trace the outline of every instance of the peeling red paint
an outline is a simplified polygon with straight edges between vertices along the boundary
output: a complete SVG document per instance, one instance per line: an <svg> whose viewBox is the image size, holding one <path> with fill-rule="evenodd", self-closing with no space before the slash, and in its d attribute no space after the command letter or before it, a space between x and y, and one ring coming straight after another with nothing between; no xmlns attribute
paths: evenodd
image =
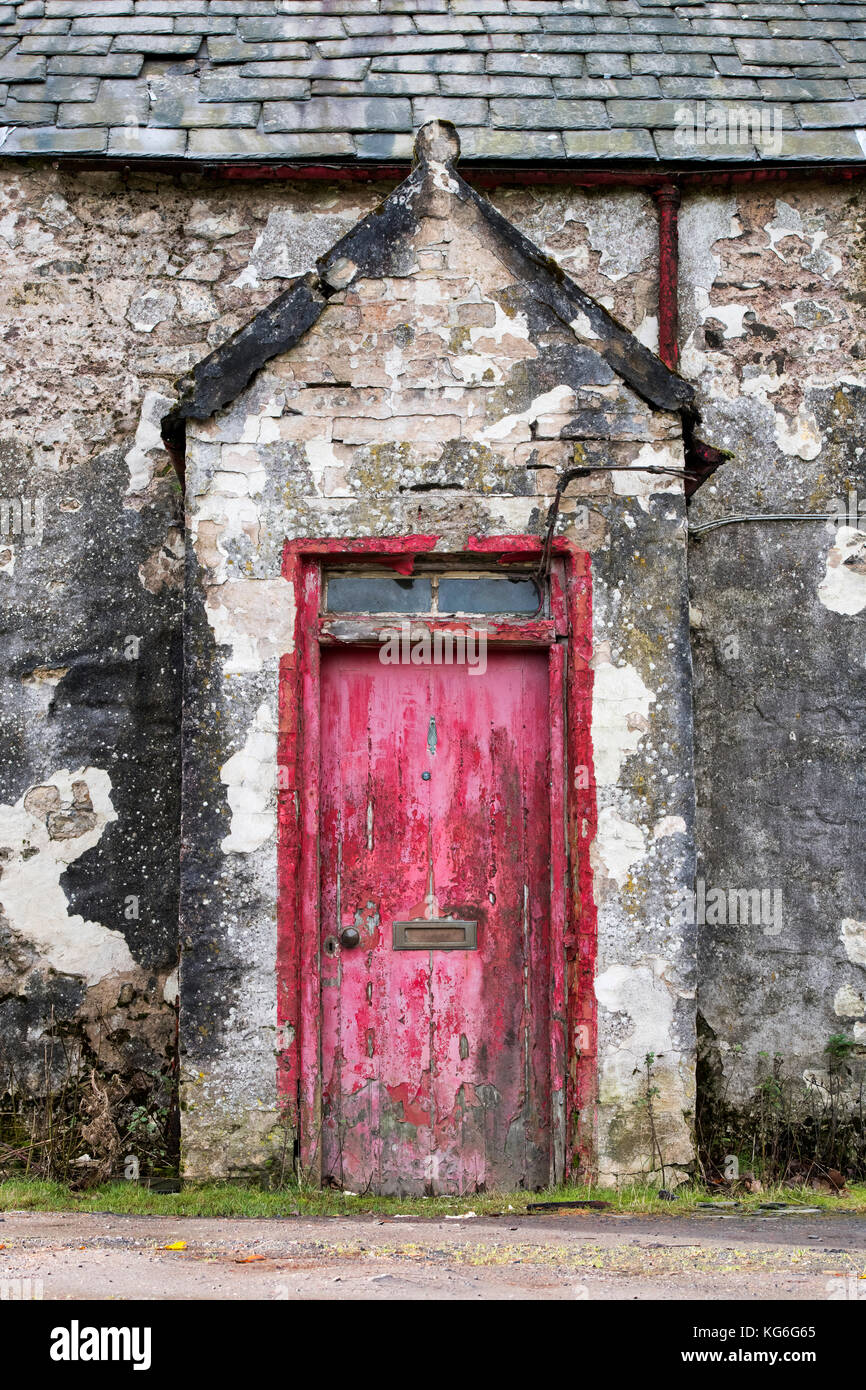
<svg viewBox="0 0 866 1390"><path fill-rule="evenodd" d="M590 1177L594 1169L597 1085L597 1007L594 984L596 969L598 923L589 850L597 832L598 816L591 725L593 675L590 663L592 652L592 576L590 556L573 550L565 556L566 593L568 602L570 647L566 687L568 792L566 831L572 882L566 940L569 1050L570 1060L567 1106L571 1139L567 1159L569 1172Z"/></svg>
<svg viewBox="0 0 866 1390"><path fill-rule="evenodd" d="M466 547L468 552L494 554L500 556L500 563L507 564L510 559L523 558L539 558L541 553L541 542L537 537L528 535L509 535L494 537L483 537L469 536ZM567 549L568 543L556 538L553 543L555 550Z"/></svg>
<svg viewBox="0 0 866 1390"><path fill-rule="evenodd" d="M292 543L292 553L310 559L331 559L338 554L344 563L358 561L370 564L378 564L407 576L413 573L416 556L434 550L439 536L415 534L402 538L361 538L349 540L337 539L301 539Z"/></svg>
<svg viewBox="0 0 866 1390"><path fill-rule="evenodd" d="M362 932L360 947L340 951L337 986L323 990L323 1170L349 1187L385 1191L461 1191L547 1182L548 1119L549 832L547 658L543 650L489 648L484 678L475 679L467 667L381 665L376 648L352 647L322 656L321 897L323 935L353 924ZM394 951L390 939L394 920L413 920L413 913L424 919L455 918L478 922L478 950ZM365 931L365 917L372 904L383 927L376 942ZM456 1106L462 1088L471 1085L482 1101L474 1107ZM370 1031L378 1039L374 1056L364 1045ZM460 1057L460 1035L468 1039L467 1057Z"/></svg>
<svg viewBox="0 0 866 1390"><path fill-rule="evenodd" d="M404 1123L418 1127L428 1126L431 1119L429 1097L424 1104L419 1102L420 1091L415 1091L410 1100L410 1086L404 1082L397 1086L386 1086L387 1093L392 1101L402 1106L402 1119Z"/></svg>
<svg viewBox="0 0 866 1390"><path fill-rule="evenodd" d="M314 1182L332 1170L336 1142L340 1178L393 1190L465 1190L512 1180L517 1162L534 1182L592 1166L595 1082L595 913L587 852L596 824L594 785L573 777L577 765L591 766L591 598L589 557L560 540L553 547L550 620L520 624L525 651L503 643L500 631L489 655L499 662L498 707L526 698L527 669L542 713L476 716L452 739L447 717L462 718L467 699L455 696L454 669L421 668L437 705L445 711L434 755L449 775L425 782L432 818L455 827L436 850L431 841L431 818L408 814L406 799L371 785L357 761L368 758L370 695L346 700L339 746L339 775L369 794L334 798L326 774L320 781L321 699L329 699L320 684L319 560L406 559L435 547L436 537L286 543L282 573L297 585L296 649L281 665L278 956L279 964L280 1088L291 1122L300 1124L300 1159ZM478 976L481 951L391 951L391 922L402 915L478 919L480 943L489 930L490 968ZM531 998L516 1011L505 984L515 976L514 941L491 927L522 892L527 883L532 965L528 975ZM538 537L475 538L466 548L505 560L540 557ZM399 736L415 726L405 700L382 763L398 790L407 765L398 752ZM339 910L318 870L338 832L344 847ZM391 824L408 851L383 863L379 881L361 880ZM322 944L350 923L363 933L359 948L328 953ZM375 661L375 653L352 646L327 657L331 669ZM499 790L488 807L482 794L486 763L496 765ZM397 982L396 1007L382 1011L385 971ZM544 729L544 768L537 764L537 737L525 728ZM528 796L534 825L549 824L549 833L526 833ZM333 1033L334 1009L346 1020L347 1036ZM426 709L418 708L416 734L426 733ZM501 676L515 661L524 674ZM435 1018L434 1028L416 1027L420 1018ZM384 1064L383 1086L370 1073ZM333 733L332 710L323 727Z"/></svg>

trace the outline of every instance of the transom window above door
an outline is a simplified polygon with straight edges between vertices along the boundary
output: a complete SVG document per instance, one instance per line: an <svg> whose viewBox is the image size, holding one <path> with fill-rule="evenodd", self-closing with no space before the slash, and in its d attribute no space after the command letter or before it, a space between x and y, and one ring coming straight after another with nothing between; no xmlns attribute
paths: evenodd
<svg viewBox="0 0 866 1390"><path fill-rule="evenodd" d="M368 571L328 572L323 576L323 606L325 612L347 614L409 614L450 617L470 615L546 616L547 598L535 577L529 571L515 571L508 574L457 569L441 572L421 572L409 577Z"/></svg>

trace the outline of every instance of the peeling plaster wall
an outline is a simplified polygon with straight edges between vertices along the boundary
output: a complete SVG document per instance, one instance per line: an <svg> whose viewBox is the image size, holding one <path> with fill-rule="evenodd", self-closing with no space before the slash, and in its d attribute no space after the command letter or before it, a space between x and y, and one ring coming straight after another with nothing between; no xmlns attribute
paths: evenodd
<svg viewBox="0 0 866 1390"><path fill-rule="evenodd" d="M157 424L173 399L173 382L266 304L388 192L383 187L220 183L197 174L97 173L15 162L0 177L1 497L41 503L34 536L0 534L0 581L4 594L2 861L13 903L0 920L0 1032L19 1078L36 1088L50 1015L105 1065L122 1070L160 1065L172 1040L177 899L180 564L185 543ZM834 524L726 527L691 545L701 879L707 886L782 889L783 927L700 926L700 1009L722 1052L741 1044L733 1093L748 1090L760 1051L782 1050L798 1075L819 1065L826 1037L840 1031L866 1042L863 844L852 809L863 804L864 502L864 209L857 185L783 184L685 196L680 218L682 369L698 385L709 440L737 454L694 499L693 523L743 511L811 511L849 504ZM270 773L277 660L289 637L293 597L278 572L283 534L358 535L429 528L454 547L471 531L538 531L557 475L574 457L558 431L574 413L573 385L505 271L457 227L446 237L434 217L417 238L417 272L339 296L304 345L260 375L233 409L191 433L190 720L210 729L207 767L189 766L187 892L202 899L188 938L191 998L188 1133L202 1170L250 1166L250 1130L265 1138L273 1125L273 790ZM595 577L595 727L600 825L591 853L600 915L600 1161L607 1176L639 1169L647 1149L637 1102L643 1053L655 1050L667 1116L666 1158L683 1157L691 1097L692 936L671 906L690 863L688 656L684 638L682 505L677 483L636 475L568 488L560 527L593 552ZM656 225L652 199L639 191L499 188L492 202L652 348L657 338ZM593 408L617 415L610 446L588 436L586 460L678 457L676 434L610 381L592 383ZM102 943L88 962L63 953L72 933L88 930ZM227 1120L207 1157L203 1129L222 1104ZM40 887L38 912L22 907L22 869ZM339 401L328 371L351 383Z"/></svg>
<svg viewBox="0 0 866 1390"><path fill-rule="evenodd" d="M285 287L284 280L305 271L389 191L385 186L269 182L239 186L191 173L173 177L140 171L72 173L59 164L0 160L0 311L8 324L2 338L0 438L18 439L26 416L26 437L43 461L64 467L137 433L144 413L152 425L147 448L158 442L152 428L162 411L148 407L147 392L171 396L173 381L226 339ZM649 345L656 316L655 215L651 197L634 191L588 192L502 188L492 193L494 204Z"/></svg>
<svg viewBox="0 0 866 1390"><path fill-rule="evenodd" d="M425 193L414 230L393 252L391 273L381 279L354 278L295 347L269 364L227 409L187 427L187 591L182 1010L184 1157L188 1173L214 1175L262 1166L283 1149L276 1095L276 894L275 793L264 768L276 724L279 658L290 650L294 595L279 573L284 538L435 534L439 553L460 552L471 535L540 534L558 473L578 461L683 465L678 417L652 412L608 367L579 323L573 335L515 278L443 180ZM599 791L604 813L597 842L578 851L593 856L600 909L602 1042L599 1153L604 1181L647 1169L650 1146L636 1069L649 1049L659 1054L660 1114L669 1163L689 1163L694 1059L694 976L691 935L669 924L675 893L693 879L691 764L684 504L678 480L637 472L627 482L599 475L568 488L559 529L594 556ZM608 246L608 297L646 310L654 291L641 242L628 256L618 241L624 227L645 218L645 199L614 200L616 217L594 200L571 198L584 217L582 264L603 280ZM543 200L521 193L498 200L507 214L542 241ZM547 208L549 237L564 225L561 198ZM560 430L580 420L582 443L562 441Z"/></svg>
<svg viewBox="0 0 866 1390"><path fill-rule="evenodd" d="M0 164L0 400L1 496L41 501L43 527L38 546L6 531L0 538L0 584L4 590L3 803L16 818L27 795L51 799L46 815L78 813L67 778L84 781L89 767L109 776L112 813L93 844L91 831L69 841L82 852L64 859L58 886L27 928L4 920L0 1011L4 1046L22 1083L37 1090L51 1015L88 1058L124 1073L163 1066L173 1038L177 920L180 565L184 546L177 494L159 438L159 422L173 400L173 381L254 315L389 191L372 185L228 184L196 174L76 171L45 162ZM562 392L556 369L506 382L532 354L525 314L470 291L456 314L432 271L444 261L435 241L426 254L425 329L409 352L400 326L416 309L397 283L391 323L372 322L370 393L399 390L407 417L443 410L444 389L455 393L456 412L479 410L495 430L470 459L464 450L401 448L402 426L388 439L381 410L351 405L364 440L314 422L314 438L283 404L284 379L252 384L249 403L255 431L239 433L193 513L195 550L221 580L208 589L208 621L191 617L203 664L218 643L225 677L243 687L222 760L207 779L189 770L196 810L186 809L189 834L206 821L238 884L228 949L223 946L209 986L213 1034L245 1053L227 1090L233 1098L260 1093L265 1130L272 1114L273 1036L260 1034L255 1018L272 1010L272 794L267 759L272 733L274 665L290 625L291 603L278 572L278 548L287 525L321 534L417 529L418 509L451 540L469 530L537 531L560 468L573 460L554 419L538 434L527 408L546 388ZM652 348L657 328L654 206L649 196L636 192L503 188L491 193L493 203ZM642 446L641 406L617 400L608 383L598 389L601 406L633 415L608 453L590 440L586 456L631 461ZM61 957L63 942L88 922L103 940L125 942L86 968ZM606 515L622 508L596 482L587 545L607 547ZM385 294L345 306L347 341L364 314L385 314ZM54 840L30 827L54 885ZM235 957L262 962L235 996ZM256 552L259 582L246 585L235 557ZM295 480L285 497L273 483L274 458ZM432 359L447 350L457 366L442 379ZM487 370L494 372L502 398L488 411ZM572 526L581 499L563 499L563 526ZM402 493L428 479L455 492ZM224 1165L250 1160L246 1137ZM634 755L641 737L631 728L623 745ZM647 487L635 515L657 506ZM504 469L502 417L512 435ZM238 922L254 922L251 937L240 940ZM103 958L111 967L97 983L91 977ZM18 855L21 842L12 835L3 853ZM271 520L259 531L262 496ZM212 891L204 865L202 899Z"/></svg>
<svg viewBox="0 0 866 1390"><path fill-rule="evenodd" d="M864 956L851 946L864 913L864 720L866 488L866 342L864 260L866 209L861 183L847 184L775 184L728 194L689 193L681 210L683 367L699 388L707 440L736 454L693 499L693 524L734 514L836 512L833 523L760 523L721 528L691 543L690 568L694 634L699 873L706 887L782 890L782 919L700 925L700 1008L734 1100L747 1096L761 1067L759 1053L780 1053L793 1080L826 1065L823 1048L833 1033L866 1042ZM862 1075L863 1055L850 1062L852 1081Z"/></svg>
<svg viewBox="0 0 866 1390"><path fill-rule="evenodd" d="M606 562L593 595L594 677L592 720L598 806L598 833L590 852L600 922L596 991L599 1009L599 1106L598 1163L601 1182L611 1182L649 1171L650 1144L646 1111L641 1102L646 1086L645 1057L653 1053L659 1140L670 1180L693 1161L692 1132L695 1101L695 932L677 909L694 876L694 805L691 732L691 688L683 495L657 476L644 474L632 497L615 495L607 506Z"/></svg>
<svg viewBox="0 0 866 1390"><path fill-rule="evenodd" d="M0 311L4 317L1 438L18 439L26 417L26 439L42 461L63 468L139 432L143 406L152 428L165 410L148 409L147 392L171 396L173 381L225 339L283 288L283 278L304 269L383 195L371 187L340 189L272 184L242 187L210 182L195 174L172 177L141 172L67 172L62 165L0 163ZM290 248L280 241L281 232L291 232ZM151 427L146 449L159 442Z"/></svg>
<svg viewBox="0 0 866 1390"><path fill-rule="evenodd" d="M180 569L177 491L163 480L132 499L123 444L56 469L28 437L29 420L17 420L18 441L0 443L2 494L39 502L40 528L28 536L16 530L0 538L0 593L0 1055L6 1084L37 1095L49 1079L56 1089L69 1062L119 1072L141 1091L172 1062L176 995L165 991L177 957L180 653Z"/></svg>
<svg viewBox="0 0 866 1390"><path fill-rule="evenodd" d="M53 1059L55 1089L70 1062L119 1072L138 1094L171 1065L176 1021L182 540L180 494L159 441L158 422L169 401L172 364L155 356L176 350L125 316L134 298L161 289L160 272L180 253L170 244L192 195L183 194L173 229L161 213L158 183L97 174L69 175L50 165L5 166L0 171L0 500L0 788L0 1049L4 1081L36 1095L46 1083L46 1056Z"/></svg>

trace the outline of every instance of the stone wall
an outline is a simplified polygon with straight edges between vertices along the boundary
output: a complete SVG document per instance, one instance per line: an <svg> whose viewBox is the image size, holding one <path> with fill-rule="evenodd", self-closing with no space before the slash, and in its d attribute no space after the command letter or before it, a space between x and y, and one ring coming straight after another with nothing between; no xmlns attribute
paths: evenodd
<svg viewBox="0 0 866 1390"><path fill-rule="evenodd" d="M36 1094L86 1063L134 1079L139 1090L170 1065L175 1043L177 984L183 521L181 490L161 444L158 422L173 400L173 379L218 344L372 204L376 190L237 189L195 178L66 171L56 165L5 163L0 178L0 297L3 321L0 432L0 587L4 590L1 734L0 1029L4 1081Z"/></svg>
<svg viewBox="0 0 866 1390"><path fill-rule="evenodd" d="M735 455L693 499L691 526L736 514L848 512L832 522L758 522L721 528L693 540L689 554L694 632L699 871L706 888L778 891L759 921L708 920L700 929L699 1008L729 1096L741 1104L775 1051L783 1056L788 1077L826 1084L826 1042L835 1033L866 1044L866 868L861 812L864 796L864 612L866 608L865 333L863 260L866 206L860 183L786 183L687 195L681 214L683 371L699 385L706 437ZM862 1076L863 1046L850 1059L852 1081Z"/></svg>
<svg viewBox="0 0 866 1390"><path fill-rule="evenodd" d="M0 443L3 488L17 526L19 502L33 523L30 534L15 530L0 540L3 662L0 707L0 1052L3 1086L33 1094L55 1088L83 1063L123 1074L145 1093L170 1064L176 1003L178 756L181 655L179 642L181 537L177 490L164 484L130 505L123 449L112 447L61 471L51 467L26 439Z"/></svg>
<svg viewBox="0 0 866 1390"><path fill-rule="evenodd" d="M64 170L61 165L0 163L0 249L4 322L1 438L15 439L52 467L74 466L144 430L138 447L145 453L155 442L151 426L165 407L147 396L171 394L172 383L279 293L285 280L304 271L389 192L384 185L212 181L192 173L180 176ZM630 190L601 192L502 188L491 194L495 205L652 348L657 342L654 210L650 196ZM147 472L131 479L134 492L146 485ZM147 464L137 457L129 463L140 474Z"/></svg>
<svg viewBox="0 0 866 1390"><path fill-rule="evenodd" d="M6 162L0 181L2 498L20 501L29 536L2 522L0 580L8 599L4 621L2 955L0 1005L6 1061L31 1089L40 1086L45 1045L61 1031L108 1069L158 1071L171 1048L175 1021L179 760L180 504L156 425L172 398L172 382L267 303L389 191L376 185L222 182L193 174L102 173ZM731 1071L740 1094L747 1093L762 1051L783 1050L798 1074L822 1069L825 1039L838 1031L864 1041L864 873L853 811L861 802L863 543L857 527L778 523L724 528L693 543L691 557L701 879L711 886L783 890L782 930L703 925L699 1007L718 1048L745 1050ZM691 504L693 524L736 512L820 511L852 489L863 499L862 197L851 184L790 184L686 194L681 217L683 370L698 385L710 440L736 454ZM597 495L596 564L621 565L622 575L596 587L597 688L610 681L631 726L600 794L603 832L595 853L604 930L599 989L604 1046L602 1146L607 1172L639 1166L640 1132L615 1134L611 1116L635 1117L633 1064L651 1049L674 1059L663 1080L673 1110L690 1109L689 996L696 983L669 963L689 957L675 913L645 890L640 873L674 837L653 832L671 813L649 773L672 748L687 762L687 688L659 672L658 658L679 623L680 539L653 531L662 499ZM361 479L390 498L381 515L359 516L351 478L368 444L351 438L290 439L304 425L276 398L294 385L273 369L250 387L250 413L264 420L262 439L227 442L228 449L268 448L292 481L293 526L329 526L409 524L409 499L454 538L453 494L400 493L431 475L467 495L466 524L537 529L564 449L554 437L525 440L487 492L460 456L404 459L387 440ZM651 347L657 335L655 208L642 192L501 187L491 201ZM215 847L232 834L234 755L270 745L271 677L238 671L239 713L201 798ZM242 944L260 951L255 978L239 983L235 958L212 975L211 1012L259 990L256 1018L267 1014L269 926ZM377 334L395 334L408 316L399 286L329 309L348 339L375 312ZM503 323L480 299L468 316L432 323L424 336L468 359ZM254 904L270 892L270 847L249 848L239 831L226 855ZM241 1097L248 1082L270 1115L273 1094L254 1085L275 1045L267 1022L226 1092ZM198 635L215 652L235 618L217 602ZM277 582L276 543L263 530L256 553L262 579ZM197 535L217 565L229 563L202 515ZM621 458L659 440L618 442ZM418 392L442 388L418 368ZM253 544L238 521L236 555ZM564 525L574 516L580 497L565 498ZM398 389L387 374L364 391ZM609 715L596 711L601 745Z"/></svg>
<svg viewBox="0 0 866 1390"><path fill-rule="evenodd" d="M0 567L17 636L7 647L4 709L7 848L19 870L7 870L2 992L7 1060L32 1090L40 1089L44 1050L61 1030L78 1038L88 1060L125 1072L164 1066L174 1033L179 693L179 570L182 544L178 492L158 441L158 421L171 401L173 380L225 339L388 192L377 186L224 183L196 176L76 172L39 162L4 165L0 191L4 371L2 381L3 496L41 503L43 523L38 546L5 529ZM503 188L492 193L494 203L652 347L656 335L655 216L650 197L639 193ZM553 440L541 440L537 456L549 471L527 469L530 450L522 445L520 488L540 488L531 505L499 485L498 525L513 529L531 513L535 527L565 453ZM490 330L482 307L454 324L455 342L477 340ZM219 782L217 813L231 814L231 787ZM44 900L37 920L26 896L30 884ZM637 680L635 718L649 700ZM464 464L454 459L451 474L465 486ZM231 862L243 865L243 841L236 840ZM210 1007L219 1010L222 992L213 988ZM610 1015L621 1035L627 1016ZM340 492L339 462L329 485ZM567 497L564 516L579 504Z"/></svg>

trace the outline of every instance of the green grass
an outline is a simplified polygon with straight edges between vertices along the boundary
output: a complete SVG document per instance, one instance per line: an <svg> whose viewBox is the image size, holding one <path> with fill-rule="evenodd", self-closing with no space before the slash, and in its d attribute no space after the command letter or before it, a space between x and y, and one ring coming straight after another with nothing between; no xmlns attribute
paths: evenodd
<svg viewBox="0 0 866 1390"><path fill-rule="evenodd" d="M233 1217L339 1216L369 1214L437 1217L474 1212L478 1215L524 1211L532 1202L589 1199L610 1202L610 1212L671 1216L695 1213L698 1202L714 1200L714 1195L699 1187L682 1188L676 1202L659 1201L656 1187L636 1184L616 1189L572 1186L528 1195L525 1191L478 1194L468 1197L399 1198L344 1195L336 1191L291 1187L278 1192L230 1183L189 1183L177 1194L156 1193L133 1183L117 1182L75 1193L62 1184L35 1180L11 1179L0 1182L0 1210L81 1211L121 1214L202 1217ZM846 1196L816 1193L809 1188L767 1188L762 1194L737 1196L744 1212L753 1211L764 1201L782 1201L838 1212L866 1214L866 1184L854 1184Z"/></svg>

